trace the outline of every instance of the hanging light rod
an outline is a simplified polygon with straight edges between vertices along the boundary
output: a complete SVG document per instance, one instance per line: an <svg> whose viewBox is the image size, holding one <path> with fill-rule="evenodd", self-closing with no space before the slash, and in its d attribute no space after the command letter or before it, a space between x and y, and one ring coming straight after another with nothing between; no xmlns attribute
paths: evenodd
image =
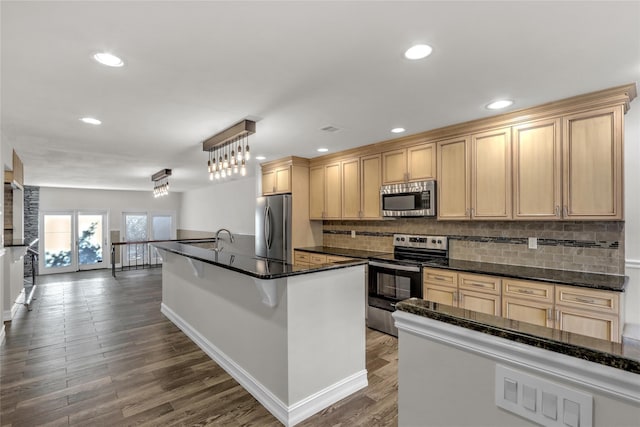
<svg viewBox="0 0 640 427"><path fill-rule="evenodd" d="M212 151L217 148L222 146L232 140L246 135L250 135L256 132L256 122L251 120L246 119L214 135L203 142L203 151Z"/></svg>
<svg viewBox="0 0 640 427"><path fill-rule="evenodd" d="M151 178L153 182L159 181L168 177L172 175L172 170L170 169L163 169L153 174Z"/></svg>

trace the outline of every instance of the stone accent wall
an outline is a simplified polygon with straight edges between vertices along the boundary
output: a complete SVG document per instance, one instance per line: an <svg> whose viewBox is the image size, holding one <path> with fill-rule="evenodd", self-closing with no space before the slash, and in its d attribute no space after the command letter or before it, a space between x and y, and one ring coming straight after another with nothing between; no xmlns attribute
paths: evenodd
<svg viewBox="0 0 640 427"><path fill-rule="evenodd" d="M29 244L39 237L39 192L40 188L36 186L24 186L24 240L25 244ZM31 258L30 254L24 257L24 273L25 277L30 277L32 273ZM39 251L39 241L34 247L35 251Z"/></svg>
<svg viewBox="0 0 640 427"><path fill-rule="evenodd" d="M323 242L327 246L389 252L393 251L392 234L399 233L430 235L444 235L450 238L450 258L465 260L566 270L616 274L624 274L624 221L591 221L551 221L547 222L511 221L439 221L422 218L408 218L393 220L369 221L323 221ZM528 237L538 237L538 249L528 249ZM356 238L351 237L351 230L356 230Z"/></svg>
<svg viewBox="0 0 640 427"><path fill-rule="evenodd" d="M11 245L13 241L13 189L10 184L6 183L4 185L4 213L3 211L4 219L4 239L5 245Z"/></svg>

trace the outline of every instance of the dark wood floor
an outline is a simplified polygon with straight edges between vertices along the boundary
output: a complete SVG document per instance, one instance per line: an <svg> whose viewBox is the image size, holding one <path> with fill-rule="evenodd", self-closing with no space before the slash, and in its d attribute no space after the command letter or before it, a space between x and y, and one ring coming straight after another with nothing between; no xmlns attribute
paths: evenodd
<svg viewBox="0 0 640 427"><path fill-rule="evenodd" d="M120 272L114 280L106 270L47 276L42 276L31 313L21 307L15 319L6 325L6 342L0 349L0 426L51 426L84 425L90 426L133 425L165 426L172 425L196 426L213 425L248 426L276 426L281 424L235 381L160 313L161 289L161 269ZM299 426L397 426L397 339L369 329L367 333L367 363L369 386L308 419Z"/></svg>

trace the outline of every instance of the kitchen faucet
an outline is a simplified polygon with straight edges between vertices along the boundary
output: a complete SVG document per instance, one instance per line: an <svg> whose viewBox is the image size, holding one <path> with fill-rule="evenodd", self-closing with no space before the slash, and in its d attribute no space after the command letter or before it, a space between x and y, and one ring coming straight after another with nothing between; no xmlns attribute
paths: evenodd
<svg viewBox="0 0 640 427"><path fill-rule="evenodd" d="M224 231L228 233L230 238L230 243L234 243L234 236L228 229L222 228L218 230L217 230L215 234L215 239L213 251L218 252L222 251L222 248L218 248L219 237L219 233Z"/></svg>

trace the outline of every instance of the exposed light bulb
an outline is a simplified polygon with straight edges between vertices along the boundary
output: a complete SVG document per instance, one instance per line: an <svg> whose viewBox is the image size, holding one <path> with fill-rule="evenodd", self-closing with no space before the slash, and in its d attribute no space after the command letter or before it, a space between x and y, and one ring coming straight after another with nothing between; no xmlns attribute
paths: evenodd
<svg viewBox="0 0 640 427"><path fill-rule="evenodd" d="M209 180L213 181L214 177L214 173L210 171L209 176Z"/></svg>
<svg viewBox="0 0 640 427"><path fill-rule="evenodd" d="M245 148L245 154L244 156L246 160L250 160L250 149L248 143L247 144Z"/></svg>
<svg viewBox="0 0 640 427"><path fill-rule="evenodd" d="M226 169L222 168L224 169L222 169L220 174L222 178L226 178Z"/></svg>
<svg viewBox="0 0 640 427"><path fill-rule="evenodd" d="M246 174L245 160L243 159L242 161L240 170L241 176L245 176Z"/></svg>
<svg viewBox="0 0 640 427"><path fill-rule="evenodd" d="M214 175L216 180L219 180L220 178L220 172L216 170L215 175Z"/></svg>

